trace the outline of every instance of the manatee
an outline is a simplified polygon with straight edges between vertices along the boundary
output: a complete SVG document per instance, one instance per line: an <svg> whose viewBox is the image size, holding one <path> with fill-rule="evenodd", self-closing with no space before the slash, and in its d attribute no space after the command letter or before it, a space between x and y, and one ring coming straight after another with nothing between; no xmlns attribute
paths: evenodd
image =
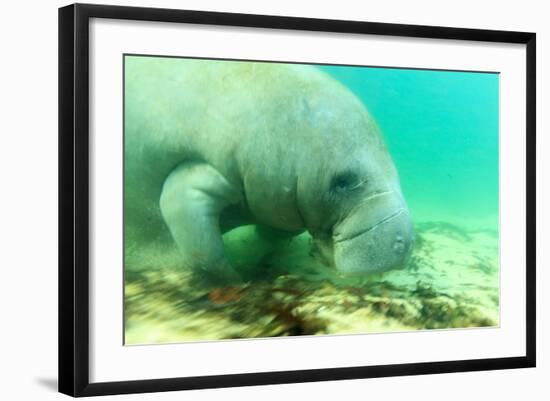
<svg viewBox="0 0 550 401"><path fill-rule="evenodd" d="M242 225L256 224L259 232L269 238L290 238L305 231L309 232L322 255L340 272L351 274L379 272L403 266L409 256L414 236L410 214L402 193L396 169L375 121L360 100L346 87L319 69L312 65L127 56L125 60L124 167L125 181L124 201L125 233L127 241L173 240L179 251L181 266L207 273L223 280L238 280L238 275L225 254L222 233Z"/></svg>

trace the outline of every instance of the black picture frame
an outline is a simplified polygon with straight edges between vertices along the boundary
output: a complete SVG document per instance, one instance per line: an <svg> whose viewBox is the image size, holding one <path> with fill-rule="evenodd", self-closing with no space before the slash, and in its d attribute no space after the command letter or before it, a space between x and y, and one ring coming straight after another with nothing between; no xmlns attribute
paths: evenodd
<svg viewBox="0 0 550 401"><path fill-rule="evenodd" d="M99 5L73 4L59 9L59 304L59 391L72 396L82 396L211 388L395 376L534 367L536 362L535 311L535 239L536 234L535 209L535 161L536 33L425 26L274 16ZM524 356L486 359L441 361L387 365L220 375L94 383L89 381L89 202L89 118L88 114L89 78L89 22L91 18L152 21L260 28L268 28L424 38L430 38L524 44L526 48L526 149L527 153L526 228L526 352Z"/></svg>

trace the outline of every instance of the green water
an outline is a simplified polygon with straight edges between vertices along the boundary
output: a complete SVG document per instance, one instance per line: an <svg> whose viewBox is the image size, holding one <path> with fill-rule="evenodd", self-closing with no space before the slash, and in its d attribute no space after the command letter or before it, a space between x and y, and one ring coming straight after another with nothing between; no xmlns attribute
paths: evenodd
<svg viewBox="0 0 550 401"><path fill-rule="evenodd" d="M226 255L244 278L243 282L211 285L195 272L182 268L176 247L167 235L147 235L162 223L156 200L145 206L125 193L125 216L144 215L139 224L131 225L128 217L125 222L125 345L301 335L356 334L418 330L494 327L499 325L499 151L499 74L486 73L334 66L317 66L357 95L377 122L399 173L403 193L412 214L416 236L412 256L404 268L381 274L349 277L322 263L315 251L308 232L275 244L259 242L254 226L246 225L227 232L223 237ZM140 86L140 76L127 62L127 85ZM132 168L128 160L134 156L126 148L126 169ZM164 59L172 63L186 63L185 59ZM126 99L127 114L135 99ZM126 127L133 125L126 114ZM155 163L163 163L162 155Z"/></svg>
<svg viewBox="0 0 550 401"><path fill-rule="evenodd" d="M364 103L379 125L399 172L403 191L415 221L427 221L440 220L475 227L498 230L498 208L499 88L499 75L492 73L458 72L424 70L327 66L319 67L336 78L354 92Z"/></svg>

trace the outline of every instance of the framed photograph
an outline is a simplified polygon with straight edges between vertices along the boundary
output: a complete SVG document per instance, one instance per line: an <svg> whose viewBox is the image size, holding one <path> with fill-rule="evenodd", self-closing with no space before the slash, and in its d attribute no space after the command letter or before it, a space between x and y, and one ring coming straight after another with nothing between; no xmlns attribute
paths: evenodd
<svg viewBox="0 0 550 401"><path fill-rule="evenodd" d="M59 391L74 396L83 396L533 367L535 362L535 33L147 8L76 4L59 9Z"/></svg>

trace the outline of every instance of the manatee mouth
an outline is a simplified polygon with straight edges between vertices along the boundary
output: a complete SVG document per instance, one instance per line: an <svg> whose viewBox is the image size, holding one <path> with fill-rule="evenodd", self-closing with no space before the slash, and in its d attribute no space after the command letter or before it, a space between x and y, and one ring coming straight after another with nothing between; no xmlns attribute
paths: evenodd
<svg viewBox="0 0 550 401"><path fill-rule="evenodd" d="M398 217L402 214L409 211L405 208L399 208L393 213L382 219L375 224L365 229L352 234L344 238L334 239L334 244L339 243L351 240L362 235L367 233L388 222Z"/></svg>

